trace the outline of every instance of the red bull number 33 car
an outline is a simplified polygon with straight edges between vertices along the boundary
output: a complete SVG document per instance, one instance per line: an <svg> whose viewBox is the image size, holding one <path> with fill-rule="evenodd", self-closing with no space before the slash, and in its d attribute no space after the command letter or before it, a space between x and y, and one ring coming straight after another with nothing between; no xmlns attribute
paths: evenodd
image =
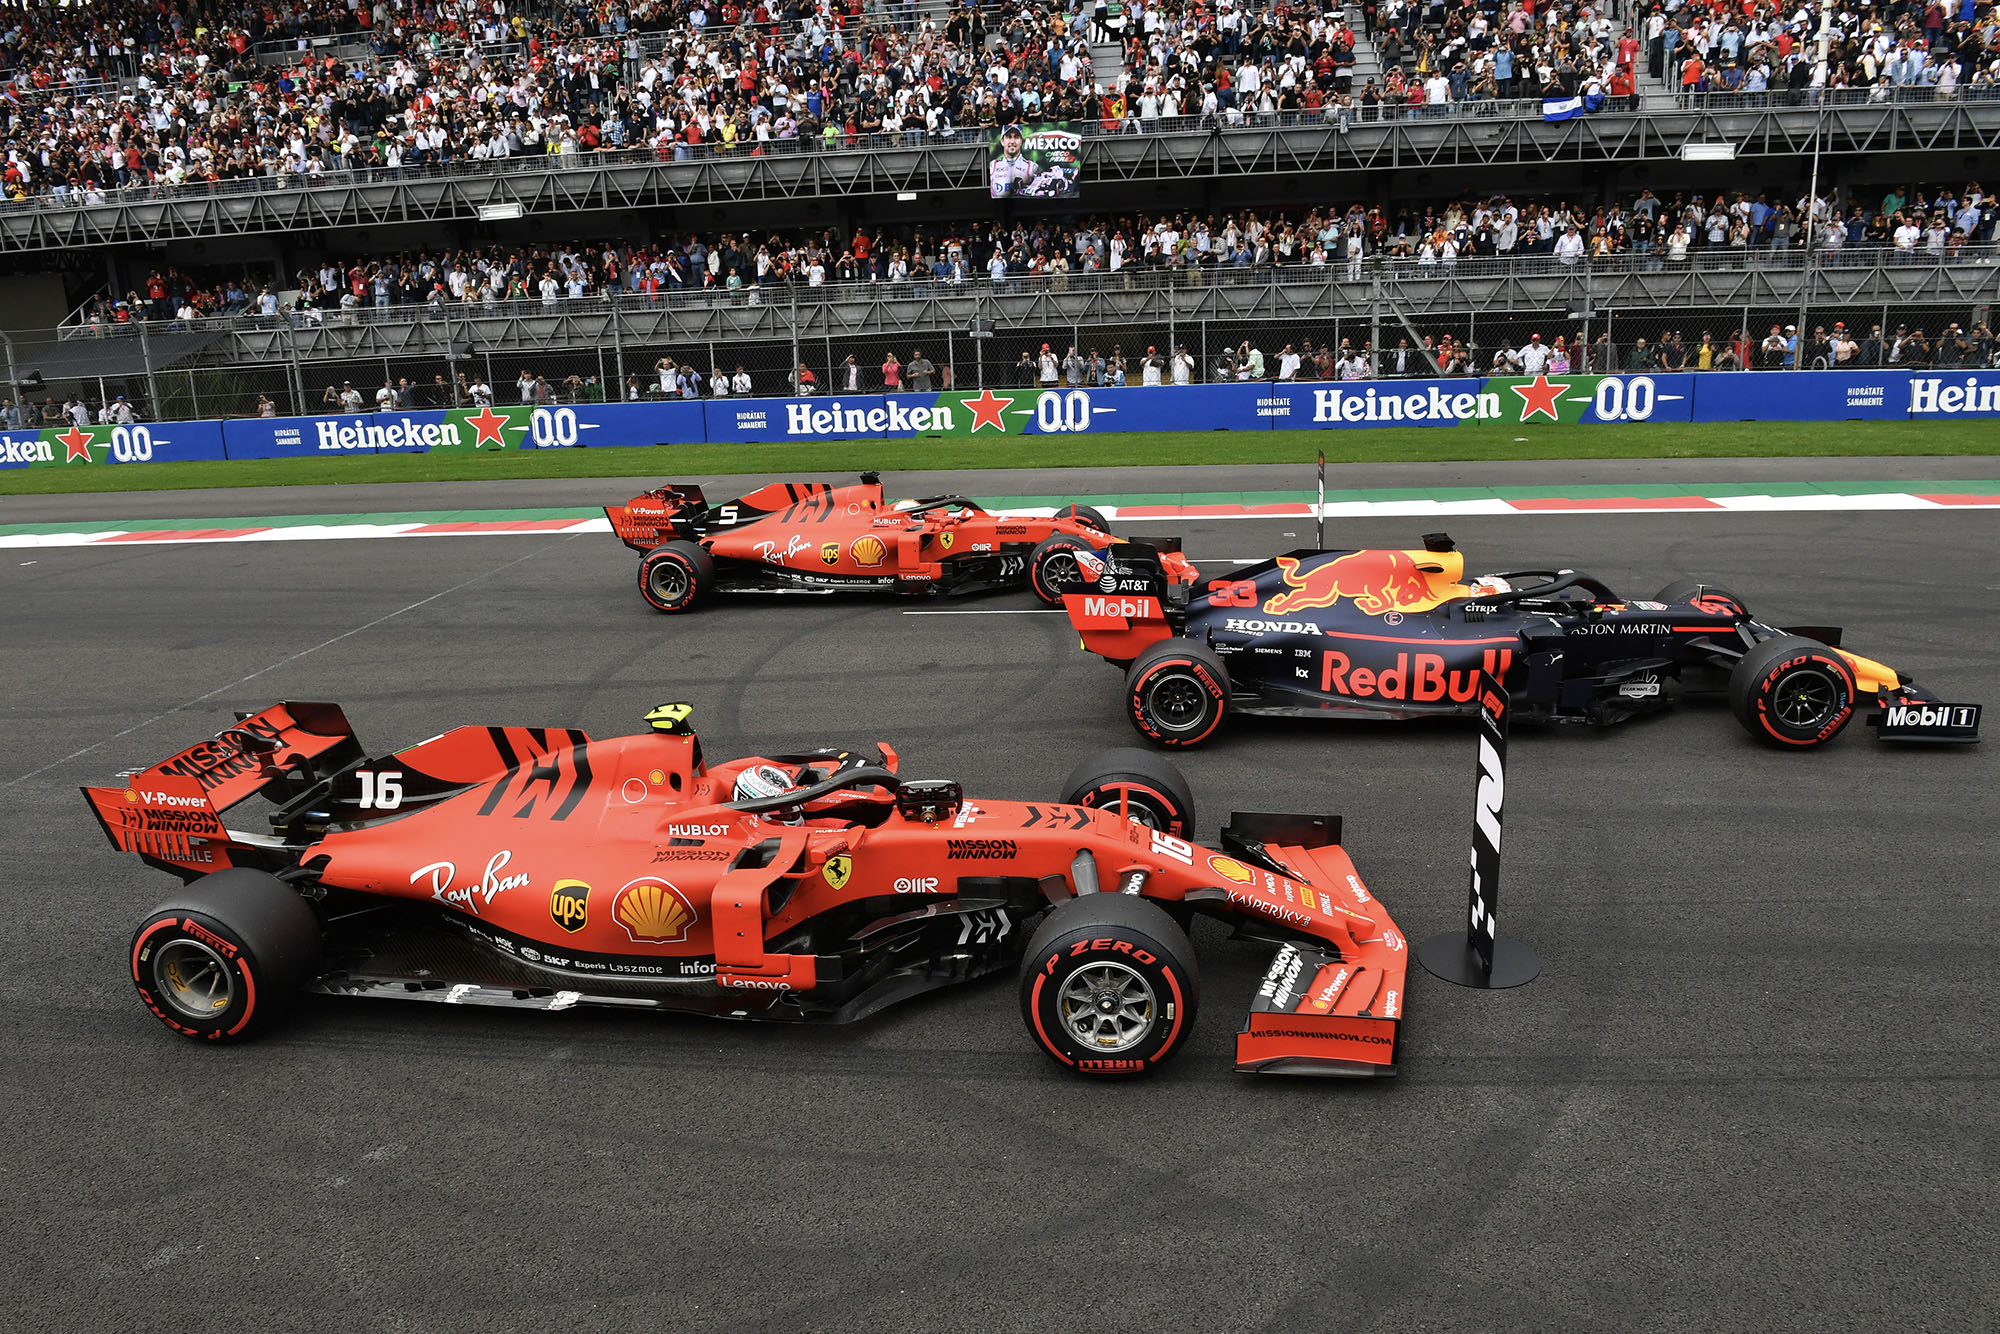
<svg viewBox="0 0 2000 1334"><path fill-rule="evenodd" d="M1288 716L1328 714L1387 719L1474 713L1479 673L1488 672L1509 690L1517 720L1609 724L1667 707L1684 694L1725 695L1744 728L1776 747L1807 748L1831 742L1861 710L1884 741L1971 742L1977 739L1980 705L1946 703L1890 667L1846 650L1836 627L1777 627L1754 618L1743 599L1722 586L1680 579L1645 600L1623 598L1594 577L1568 569L1507 571L1466 581L1463 555L1445 535L1429 535L1423 549L1299 550L1182 591L1155 573L1157 561L1145 543L1124 544L1082 566L1096 586L1065 595L1065 606L1087 649L1126 669L1125 711L1141 734L1162 746L1194 746L1214 736L1230 713Z"/></svg>
<svg viewBox="0 0 2000 1334"><path fill-rule="evenodd" d="M187 883L138 925L128 964L142 1002L173 1031L201 1040L243 1039L273 1024L301 991L555 1011L590 1004L797 1023L853 1021L907 997L1000 969L1017 968L1025 1026L1051 1058L1081 1074L1144 1073L1182 1046L1196 1018L1200 984L1186 926L1199 912L1277 950L1238 1041L1239 1070L1358 1075L1393 1074L1408 950L1341 847L1338 817L1239 813L1222 832L1220 852L1191 843L1194 808L1182 776L1154 752L1104 751L1076 769L1053 802L965 799L957 782L903 780L889 746L707 762L683 704L654 709L642 734L598 740L567 729L467 726L396 753L370 758L335 705L294 703L272 707L116 786L83 790L113 844ZM261 805L270 833L239 829Z"/></svg>
<svg viewBox="0 0 2000 1334"><path fill-rule="evenodd" d="M665 485L605 511L616 535L643 556L637 578L642 595L658 612L688 612L716 593L815 594L880 591L935 595L1027 587L1045 604L1058 606L1063 591L1082 586L1078 556L1105 550L1115 541L1103 516L1087 506L1067 505L1050 517L995 516L964 497L947 496L885 504L878 474L864 473L859 484L840 487L815 482L771 483L734 500L710 504L699 486ZM1192 584L1196 573L1171 544L1158 548L1158 566L1169 583Z"/></svg>

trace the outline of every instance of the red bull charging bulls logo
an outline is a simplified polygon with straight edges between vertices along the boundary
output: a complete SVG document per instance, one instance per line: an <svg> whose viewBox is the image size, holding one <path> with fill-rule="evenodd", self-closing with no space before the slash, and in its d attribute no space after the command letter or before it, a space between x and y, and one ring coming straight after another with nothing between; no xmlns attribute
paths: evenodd
<svg viewBox="0 0 2000 1334"><path fill-rule="evenodd" d="M1372 616L1395 610L1424 610L1444 601L1432 589L1428 579L1410 554L1395 550L1363 550L1325 560L1301 571L1302 562L1290 556L1277 557L1277 565L1288 589L1265 601L1264 610L1272 614L1287 614L1310 608L1329 607L1343 597L1351 599L1356 609Z"/></svg>

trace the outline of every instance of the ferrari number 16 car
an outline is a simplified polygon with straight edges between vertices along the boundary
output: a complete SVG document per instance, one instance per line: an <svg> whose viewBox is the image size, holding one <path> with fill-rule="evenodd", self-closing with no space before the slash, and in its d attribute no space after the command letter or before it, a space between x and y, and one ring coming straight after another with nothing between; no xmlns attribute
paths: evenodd
<svg viewBox="0 0 2000 1334"><path fill-rule="evenodd" d="M1120 544L1105 558L1085 557L1084 570L1099 586L1067 594L1064 604L1087 649L1126 669L1125 711L1138 732L1162 746L1189 747L1213 737L1230 713L1293 716L1328 714L1387 719L1473 713L1482 670L1504 682L1519 720L1608 724L1667 707L1683 694L1724 694L1750 734L1773 745L1802 749L1833 741L1860 709L1876 707L1868 721L1886 741L1975 742L1981 706L1945 703L1895 670L1845 650L1836 627L1776 627L1754 618L1741 597L1718 585L1679 580L1645 600L1626 599L1590 575L1566 569L1510 571L1465 581L1463 554L1442 534L1426 536L1424 549L1300 550L1184 590L1153 573L1159 561L1144 543Z"/></svg>
<svg viewBox="0 0 2000 1334"><path fill-rule="evenodd" d="M957 782L903 780L892 748L756 757L709 765L684 704L654 709L645 733L600 740L566 729L467 726L393 754L369 758L336 705L292 703L271 707L116 786L83 790L113 844L188 883L138 925L128 964L142 1001L171 1030L199 1040L240 1040L272 1024L300 991L550 1010L601 1004L760 1020L843 1022L950 983L1017 966L1023 1018L1035 1042L1060 1064L1086 1075L1141 1074L1182 1046L1195 1020L1200 987L1187 924L1202 912L1277 950L1237 1044L1239 1070L1352 1075L1392 1074L1408 957L1405 941L1339 845L1338 817L1238 813L1215 852L1189 841L1195 813L1183 778L1157 754L1131 748L1103 752L1078 767L1053 803L965 799ZM225 825L223 815L254 800L267 808L268 834Z"/></svg>
<svg viewBox="0 0 2000 1334"><path fill-rule="evenodd" d="M1048 518L996 516L961 496L947 496L885 504L878 473L863 473L859 484L835 488L820 482L771 483L734 500L709 504L698 486L664 485L605 511L617 536L643 555L638 576L640 592L660 612L690 611L715 592L814 594L887 590L928 595L965 593L1028 586L1045 605L1058 605L1063 591L1080 586L1078 555L1105 550L1116 540L1098 511L1072 503ZM1194 569L1170 542L1158 548L1157 568L1169 583L1193 583Z"/></svg>

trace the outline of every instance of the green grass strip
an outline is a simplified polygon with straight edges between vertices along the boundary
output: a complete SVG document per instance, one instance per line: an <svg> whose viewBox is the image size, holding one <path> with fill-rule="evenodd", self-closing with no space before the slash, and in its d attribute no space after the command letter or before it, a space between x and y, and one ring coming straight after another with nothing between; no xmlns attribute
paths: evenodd
<svg viewBox="0 0 2000 1334"><path fill-rule="evenodd" d="M965 440L915 439L806 443L666 445L643 448L539 450L23 469L0 471L0 495L331 484L627 476L686 478L733 473L776 475L912 470L1133 466L1160 469L1182 466L1308 463L1324 448L1330 465L1352 462L1444 462L1493 460L1837 457L2000 454L2000 430L1990 421L1596 425L1468 423L1456 427L991 437Z"/></svg>

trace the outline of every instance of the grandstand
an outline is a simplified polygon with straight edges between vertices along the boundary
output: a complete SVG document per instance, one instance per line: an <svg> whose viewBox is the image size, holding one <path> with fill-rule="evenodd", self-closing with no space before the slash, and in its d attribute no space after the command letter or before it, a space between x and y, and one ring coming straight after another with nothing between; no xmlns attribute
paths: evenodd
<svg viewBox="0 0 2000 1334"><path fill-rule="evenodd" d="M1491 373L1537 336L1580 369L1627 369L1685 355L1690 369L1891 362L1991 363L1996 203L1979 182L2000 179L2000 23L1994 4L1849 3L1840 8L1466 0L1114 2L1016 9L928 0L767 3L282 3L257 9L107 2L7 9L0 34L6 139L0 229L9 355L31 419L73 393L100 407L122 392L147 417L332 411L358 385L364 406L461 403L480 385L592 399L712 391L716 380L782 394L803 363L824 383L922 347L957 384L1010 383L1023 353L1077 345L1091 383L1186 349L1197 380L1239 375L1296 345L1299 376ZM1078 199L994 201L987 190L988 139L999 124L1065 123L1082 135ZM1772 356L1771 325L1794 350Z"/></svg>

